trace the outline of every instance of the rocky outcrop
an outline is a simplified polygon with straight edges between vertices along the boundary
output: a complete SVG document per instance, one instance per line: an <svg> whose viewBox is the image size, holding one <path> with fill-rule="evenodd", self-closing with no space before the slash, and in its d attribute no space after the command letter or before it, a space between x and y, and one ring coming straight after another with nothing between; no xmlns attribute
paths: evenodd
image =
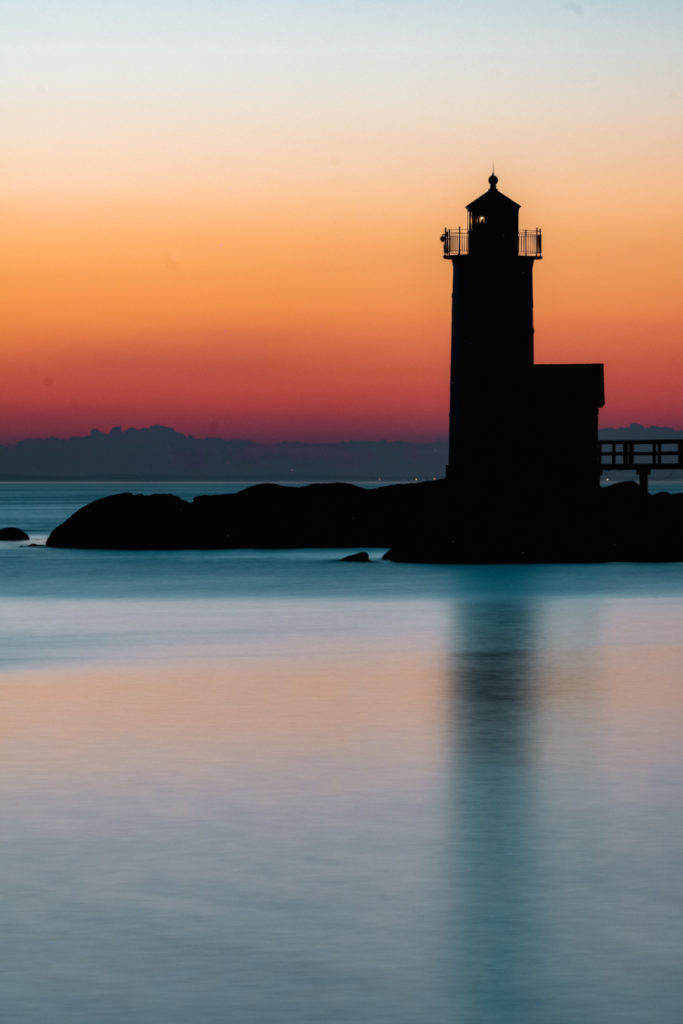
<svg viewBox="0 0 683 1024"><path fill-rule="evenodd" d="M444 563L637 561L683 561L683 495L666 494L642 495L636 483L620 483L573 502L551 490L530 500L528 494L510 489L461 497L444 480L365 489L351 484L317 484L300 487L261 484L230 495L202 496L189 503L171 495L118 494L87 505L51 533L46 544L51 547L129 549L234 548L390 548L384 557L393 561ZM364 551L347 559L360 560Z"/></svg>
<svg viewBox="0 0 683 1024"><path fill-rule="evenodd" d="M267 484L252 486L234 494L198 497L189 503L171 495L139 495L127 493L96 500L78 511L50 534L46 545L53 547L128 549L345 547L349 548L384 547L402 543L436 517L444 503L445 481L366 488L348 484L315 484L301 487Z"/></svg>
<svg viewBox="0 0 683 1024"><path fill-rule="evenodd" d="M122 493L93 501L79 510L50 534L46 543L51 547L118 549L169 549L203 547L208 546L198 534L191 503L169 494L142 495L129 493Z"/></svg>
<svg viewBox="0 0 683 1024"><path fill-rule="evenodd" d="M517 563L621 561L683 561L683 494L662 493L643 495L635 482L624 482L597 490L593 495L572 502L564 495L560 501L552 492L529 503L519 494L499 494L496 500L451 502L452 514L445 532L434 530L414 536L390 549L384 557L392 561L443 563Z"/></svg>
<svg viewBox="0 0 683 1024"><path fill-rule="evenodd" d="M29 535L24 531L15 527L8 527L0 529L0 541L23 541L29 539Z"/></svg>

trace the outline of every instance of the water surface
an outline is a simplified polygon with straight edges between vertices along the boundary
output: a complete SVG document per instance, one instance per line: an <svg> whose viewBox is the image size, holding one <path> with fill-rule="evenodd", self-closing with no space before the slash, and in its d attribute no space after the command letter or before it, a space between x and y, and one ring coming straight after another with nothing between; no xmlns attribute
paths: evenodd
<svg viewBox="0 0 683 1024"><path fill-rule="evenodd" d="M680 967L683 772L683 565L421 566L340 563L341 552L75 552L7 545L0 552L0 662L3 933L1 951L3 1020L18 1024L96 1024L127 1020L156 1024L195 1022L389 1024L494 1024L678 1023L683 995Z"/></svg>

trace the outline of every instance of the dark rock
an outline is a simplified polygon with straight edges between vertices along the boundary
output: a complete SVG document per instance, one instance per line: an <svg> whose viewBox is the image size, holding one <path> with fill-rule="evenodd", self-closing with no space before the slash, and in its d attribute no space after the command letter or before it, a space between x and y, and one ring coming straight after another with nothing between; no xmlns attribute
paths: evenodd
<svg viewBox="0 0 683 1024"><path fill-rule="evenodd" d="M377 488L365 488L343 483L315 484L299 487L268 484L257 485L231 495L198 497L193 502L207 535L223 547L293 548L300 547L387 547L399 541L411 528L410 524L435 513L438 489L431 482L424 484L408 484Z"/></svg>
<svg viewBox="0 0 683 1024"><path fill-rule="evenodd" d="M345 556L339 560L345 562L359 562L366 563L371 561L369 555L367 551L363 551Z"/></svg>
<svg viewBox="0 0 683 1024"><path fill-rule="evenodd" d="M644 496L635 482L624 482L598 490L591 496L572 501L564 494L560 500L551 492L530 503L522 495L502 494L497 505L450 502L451 514L446 530L435 529L407 538L406 542L391 547L384 557L391 561L447 563L541 563L545 562L570 563L605 561L683 561L683 495L657 494Z"/></svg>
<svg viewBox="0 0 683 1024"><path fill-rule="evenodd" d="M299 487L270 484L254 485L234 494L196 497L191 504L171 495L147 495L120 494L89 503L51 533L46 544L52 547L154 549L203 548L390 547L431 526L439 517L445 491L443 480L423 483L394 485L378 488L365 488L343 483L315 484Z"/></svg>
<svg viewBox="0 0 683 1024"><path fill-rule="evenodd" d="M319 484L297 487L269 484L256 485L234 494L197 497L191 504L171 495L115 495L89 504L52 532L46 544L53 547L152 549L198 548L390 548L384 557L394 561L444 563L508 563L624 561L683 561L683 495L643 495L635 483L620 483L576 499L551 489L530 499L524 488L510 483L492 494L462 494L442 480L368 488L345 484ZM370 560L364 550L343 560Z"/></svg>
<svg viewBox="0 0 683 1024"><path fill-rule="evenodd" d="M47 547L157 550L207 546L204 537L199 537L192 505L173 495L139 495L124 493L100 499L88 504L51 532L47 540Z"/></svg>
<svg viewBox="0 0 683 1024"><path fill-rule="evenodd" d="M14 527L0 528L0 540L5 541L21 541L29 539L29 535L23 530Z"/></svg>

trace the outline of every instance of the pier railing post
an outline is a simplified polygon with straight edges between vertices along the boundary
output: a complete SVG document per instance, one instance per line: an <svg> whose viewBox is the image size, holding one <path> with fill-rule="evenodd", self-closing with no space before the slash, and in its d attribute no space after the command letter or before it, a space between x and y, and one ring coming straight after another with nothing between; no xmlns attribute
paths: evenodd
<svg viewBox="0 0 683 1024"><path fill-rule="evenodd" d="M648 492L648 479L652 468L648 466L637 466L636 470L638 474L640 491L642 495L647 496Z"/></svg>

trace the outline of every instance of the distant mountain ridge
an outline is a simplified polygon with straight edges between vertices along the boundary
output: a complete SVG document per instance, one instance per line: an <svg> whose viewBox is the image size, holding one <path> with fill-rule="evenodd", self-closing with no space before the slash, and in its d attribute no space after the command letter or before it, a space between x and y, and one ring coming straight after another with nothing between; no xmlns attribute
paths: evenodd
<svg viewBox="0 0 683 1024"><path fill-rule="evenodd" d="M242 439L197 438L180 433L167 426L156 425L146 428L114 428L108 433L94 429L86 437L26 439L12 445L0 445L0 480L72 480L76 479L187 480L380 480L431 479L444 476L449 444L445 439L427 443L396 441L350 441L330 443L288 442L265 444ZM634 423L627 427L600 429L600 438L607 440L682 437L683 432L671 428Z"/></svg>
<svg viewBox="0 0 683 1024"><path fill-rule="evenodd" d="M66 438L27 439L12 445L0 446L0 479L138 479L155 480L170 479L280 480L289 479L360 480L430 478L444 475L447 458L447 441L420 443L396 441L352 441L333 443L284 442L276 444L262 444L248 440L191 437L164 426L157 425L140 429L115 427L108 434L94 428L89 435Z"/></svg>
<svg viewBox="0 0 683 1024"><path fill-rule="evenodd" d="M600 428L599 437L604 440L639 439L646 440L683 438L683 430L664 426L645 426L639 423L632 423L628 426L613 428Z"/></svg>

